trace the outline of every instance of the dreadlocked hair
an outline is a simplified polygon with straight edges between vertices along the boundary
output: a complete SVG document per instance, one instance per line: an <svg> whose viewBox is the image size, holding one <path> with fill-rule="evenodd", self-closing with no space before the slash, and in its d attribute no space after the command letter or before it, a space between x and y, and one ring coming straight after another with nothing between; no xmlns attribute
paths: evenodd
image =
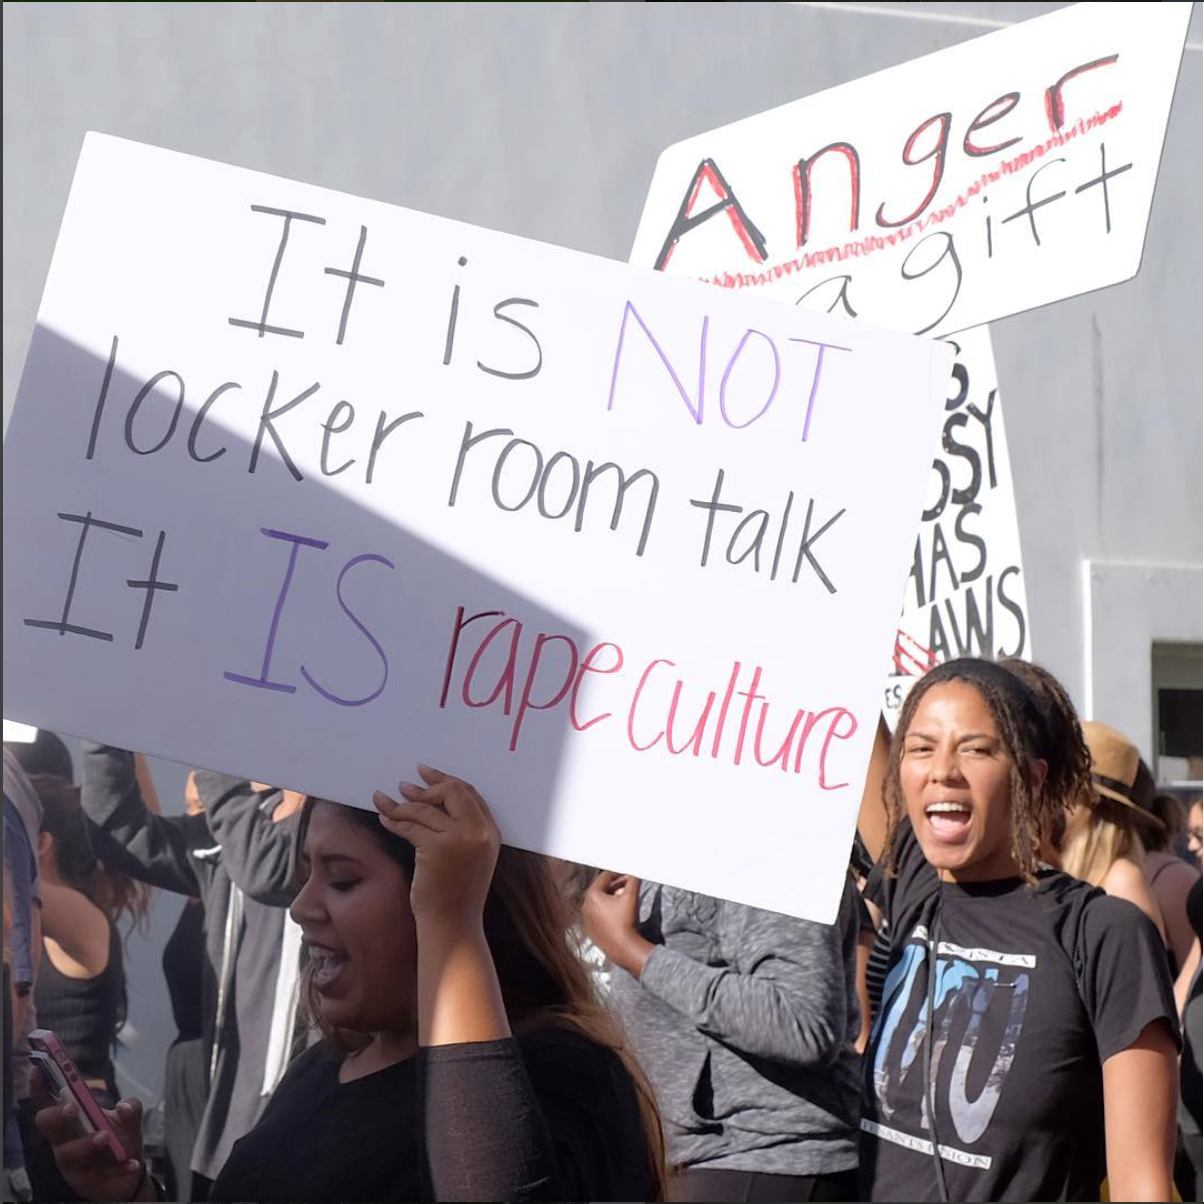
<svg viewBox="0 0 1204 1204"><path fill-rule="evenodd" d="M1055 831L1064 818L1064 796L1045 786L1034 790L1030 769L1035 761L1043 760L1052 768L1055 760L1060 763L1060 781L1074 779L1073 758L1062 750L1050 757L1054 740L1037 697L1022 677L994 662L975 658L958 658L931 669L908 693L890 747L883 789L887 813L885 871L893 877L897 851L896 833L906 810L899 773L905 739L921 701L932 688L959 681L974 687L991 713L1001 745L1009 760L1011 852L1020 876L1029 885L1035 885L1042 836Z"/></svg>
<svg viewBox="0 0 1204 1204"><path fill-rule="evenodd" d="M1019 679L1029 690L1041 711L1049 741L1045 756L1048 766L1044 789L1066 808L1091 793L1091 755L1084 738L1076 708L1062 684L1044 667L1015 658L1005 658L998 663Z"/></svg>

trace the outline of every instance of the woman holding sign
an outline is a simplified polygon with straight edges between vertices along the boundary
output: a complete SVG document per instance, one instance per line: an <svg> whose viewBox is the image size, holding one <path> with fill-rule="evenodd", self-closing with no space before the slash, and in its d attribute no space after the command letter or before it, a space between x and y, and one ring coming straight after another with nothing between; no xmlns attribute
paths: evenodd
<svg viewBox="0 0 1204 1204"><path fill-rule="evenodd" d="M930 671L908 695L888 755L878 759L887 811L886 857L875 870L892 939L890 967L867 1053L861 1156L863 1198L904 1200L971 1199L1097 1200L1106 1173L1113 1200L1169 1200L1174 1128L1176 1026L1166 962L1157 930L1137 908L1039 863L1041 845L1062 816L1065 769L1073 760L1048 699L1008 669L983 660L959 659ZM875 819L868 786L862 836L871 842Z"/></svg>
<svg viewBox="0 0 1204 1204"><path fill-rule="evenodd" d="M483 799L471 785L421 766L424 786L401 783L402 802L377 792L379 815L323 801L307 801L302 823L300 869L303 884L291 910L304 932L309 953L308 990L324 1038L291 1065L257 1127L236 1145L211 1194L212 1200L452 1200L662 1199L663 1173L659 1122L643 1077L593 997L586 970L567 944L564 905L542 858L500 846L497 829ZM66 1108L50 1108L38 1116L66 1178L85 1199L155 1200L156 1187L140 1162L106 1163L102 1143L74 1136ZM139 1149L140 1107L124 1100L112 1116L123 1140Z"/></svg>

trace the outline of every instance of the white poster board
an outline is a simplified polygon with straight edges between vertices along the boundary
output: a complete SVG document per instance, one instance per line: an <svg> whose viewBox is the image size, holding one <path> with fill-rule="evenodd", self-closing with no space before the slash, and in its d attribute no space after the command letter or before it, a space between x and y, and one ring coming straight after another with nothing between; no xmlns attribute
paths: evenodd
<svg viewBox="0 0 1204 1204"><path fill-rule="evenodd" d="M862 636L893 622L943 409L952 351L939 343L727 293L640 269L237 168L95 134L84 143L5 445L4 710L16 719L362 806L424 761L474 781L491 802L507 842L826 922L836 912L881 690L880 654Z"/></svg>
<svg viewBox="0 0 1204 1204"><path fill-rule="evenodd" d="M677 143L661 154L631 259L738 290L750 289L935 337L1132 278L1138 270L1169 110L1191 11L1191 3L1076 4Z"/></svg>
<svg viewBox="0 0 1204 1204"><path fill-rule="evenodd" d="M988 327L961 332L949 340L958 351L939 445L933 464L907 581L890 670L883 695L883 713L892 729L910 686L932 666L957 656L1018 657L1031 660L1032 650L1024 574L1002 404Z"/></svg>

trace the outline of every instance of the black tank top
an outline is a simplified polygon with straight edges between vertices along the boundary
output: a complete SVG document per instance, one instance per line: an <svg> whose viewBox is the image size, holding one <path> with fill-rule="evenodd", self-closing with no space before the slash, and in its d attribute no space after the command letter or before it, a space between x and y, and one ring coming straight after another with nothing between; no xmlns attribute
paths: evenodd
<svg viewBox="0 0 1204 1204"><path fill-rule="evenodd" d="M38 1026L55 1032L85 1079L102 1081L115 1093L115 1074L111 1054L118 1029L124 1018L126 995L122 945L116 925L109 919L109 956L105 970L90 979L75 979L62 974L45 955L41 960L34 992Z"/></svg>

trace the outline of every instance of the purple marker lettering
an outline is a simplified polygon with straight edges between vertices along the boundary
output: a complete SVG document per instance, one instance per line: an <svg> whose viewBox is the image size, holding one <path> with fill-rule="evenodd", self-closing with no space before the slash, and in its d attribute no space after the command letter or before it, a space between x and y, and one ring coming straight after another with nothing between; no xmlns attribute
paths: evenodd
<svg viewBox="0 0 1204 1204"><path fill-rule="evenodd" d="M266 528L261 528L262 534L273 539L278 539L292 544L288 564L272 617L265 649L261 672L258 679L226 671L223 675L225 679L240 684L286 693L295 693L297 687L284 683L271 681L268 676L277 632L285 601L293 576L300 547L305 546L324 550L329 546L328 542Z"/></svg>
<svg viewBox="0 0 1204 1204"><path fill-rule="evenodd" d="M649 328L631 302L626 301L617 344L607 407L608 412L613 409L615 395L627 324L628 314L633 315L647 336L668 372L679 394L696 423L701 424L703 420L705 393L705 374L707 335L709 327L709 317L704 316L700 336L699 370L697 404L693 404L670 361Z"/></svg>
<svg viewBox="0 0 1204 1204"><path fill-rule="evenodd" d="M790 338L791 342L811 344L819 348L816 365L806 411L802 439L805 443L808 439L814 404L817 395L823 367L825 349L851 351L851 348L803 338Z"/></svg>
<svg viewBox="0 0 1204 1204"><path fill-rule="evenodd" d="M324 698L339 705L352 707L360 706L372 701L382 693L388 680L388 660L379 642L348 606L341 592L344 578L350 569L360 562L370 561L380 563L393 570L396 565L380 554L361 554L349 560L340 572L336 585L336 594L341 608L370 643L382 662L383 672L380 684L373 692L361 698L352 700L343 698L324 688L311 676L304 665L300 666L300 672L304 679Z"/></svg>

